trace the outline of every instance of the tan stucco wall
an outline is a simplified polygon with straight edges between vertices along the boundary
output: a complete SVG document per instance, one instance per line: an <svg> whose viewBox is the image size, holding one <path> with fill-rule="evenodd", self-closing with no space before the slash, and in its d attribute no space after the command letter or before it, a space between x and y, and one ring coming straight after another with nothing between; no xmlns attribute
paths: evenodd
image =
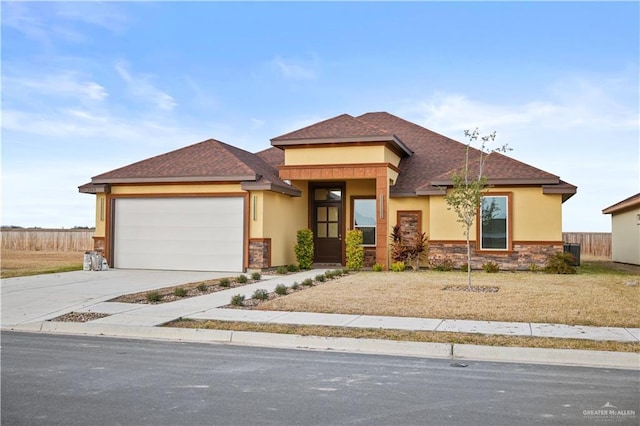
<svg viewBox="0 0 640 426"><path fill-rule="evenodd" d="M142 185L111 185L111 195L149 194L182 194L221 193L244 192L241 188L240 182L235 184L196 184Z"/></svg>
<svg viewBox="0 0 640 426"><path fill-rule="evenodd" d="M298 165L349 164L383 163L388 162L396 166L399 164L400 158L390 150L384 146L355 146L329 147L289 148L285 149L285 165L290 166Z"/></svg>
<svg viewBox="0 0 640 426"><path fill-rule="evenodd" d="M638 215L640 215L640 207L623 212L612 214L612 260L616 262L620 262L640 265L640 226L638 219Z"/></svg>
<svg viewBox="0 0 640 426"><path fill-rule="evenodd" d="M486 194L497 193L512 193L511 201L512 205L512 241L536 241L555 242L562 241L562 196L558 194L544 195L540 187L517 188L513 187L496 187L487 189ZM431 240L465 240L462 224L458 221L454 210L447 210L448 206L443 196L430 196L430 209L429 234ZM475 222L470 233L470 237L473 241L476 237Z"/></svg>
<svg viewBox="0 0 640 426"><path fill-rule="evenodd" d="M103 193L97 193L96 196L95 222L95 228L94 237L105 237L106 233L106 195Z"/></svg>
<svg viewBox="0 0 640 426"><path fill-rule="evenodd" d="M308 201L305 183L295 181L291 183L296 187L305 189L302 197L295 197L273 192L263 191L258 202L258 221L263 222L256 229L260 230L262 234L254 233L254 223L251 210L250 215L251 238L271 238L271 266L277 266L297 263L293 249L296 242L297 230L308 228ZM254 200L251 195L250 200Z"/></svg>

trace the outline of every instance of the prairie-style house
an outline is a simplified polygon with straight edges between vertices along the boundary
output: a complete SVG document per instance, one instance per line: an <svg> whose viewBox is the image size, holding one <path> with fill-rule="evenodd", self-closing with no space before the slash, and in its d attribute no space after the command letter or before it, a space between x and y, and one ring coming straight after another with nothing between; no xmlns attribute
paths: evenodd
<svg viewBox="0 0 640 426"><path fill-rule="evenodd" d="M389 236L396 224L406 238L424 232L429 240L428 262L448 259L458 266L466 261L466 245L462 226L443 198L452 186L452 174L463 167L466 145L386 112L374 112L355 117L344 114L271 139L271 148L254 153L211 139L147 159L95 176L78 190L96 196L96 225L94 248L103 251L111 267L126 268L182 270L243 271L296 263L294 248L297 230L308 228L314 232L315 263L345 265L345 236L348 229L363 230L366 265L378 263L386 268L391 264ZM564 182L558 176L498 153L492 153L486 161L485 172L489 185L483 198L483 205L491 208L480 209L471 237L473 244L472 267L478 267L489 260L499 263L501 269L528 269L531 264L544 264L548 255L562 250L562 204L576 193L576 186ZM472 161L478 157L478 151L472 151Z"/></svg>

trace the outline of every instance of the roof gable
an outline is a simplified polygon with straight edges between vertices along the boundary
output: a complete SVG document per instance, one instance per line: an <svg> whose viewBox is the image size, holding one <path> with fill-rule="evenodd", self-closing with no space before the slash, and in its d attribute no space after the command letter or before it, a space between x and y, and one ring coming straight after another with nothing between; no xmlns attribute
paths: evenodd
<svg viewBox="0 0 640 426"><path fill-rule="evenodd" d="M603 214L611 214L616 213L637 207L640 207L640 193L639 193L632 196L613 205L608 207L603 210Z"/></svg>

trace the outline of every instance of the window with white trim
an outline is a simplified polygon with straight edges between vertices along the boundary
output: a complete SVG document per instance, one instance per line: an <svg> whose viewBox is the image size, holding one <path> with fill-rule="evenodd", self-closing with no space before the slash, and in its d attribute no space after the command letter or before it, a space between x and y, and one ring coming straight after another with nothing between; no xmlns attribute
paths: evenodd
<svg viewBox="0 0 640 426"><path fill-rule="evenodd" d="M506 195L492 195L490 196L483 196L481 201L480 218L480 250L509 250L509 197Z"/></svg>
<svg viewBox="0 0 640 426"><path fill-rule="evenodd" d="M376 202L375 197L371 199L353 199L353 210L354 208L353 217L354 220L353 229L360 229L363 233L363 246L376 246Z"/></svg>

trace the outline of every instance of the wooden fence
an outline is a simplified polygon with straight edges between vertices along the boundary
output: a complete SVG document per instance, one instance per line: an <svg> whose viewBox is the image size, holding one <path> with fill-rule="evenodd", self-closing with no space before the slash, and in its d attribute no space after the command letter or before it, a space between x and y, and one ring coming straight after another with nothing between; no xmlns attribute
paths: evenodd
<svg viewBox="0 0 640 426"><path fill-rule="evenodd" d="M581 256L591 256L596 257L611 258L611 233L593 232L566 232L562 234L564 243L576 243L581 245Z"/></svg>
<svg viewBox="0 0 640 426"><path fill-rule="evenodd" d="M93 241L92 237L94 234L94 229L7 229L3 228L1 231L2 249L22 250L33 251L85 251L93 249Z"/></svg>

